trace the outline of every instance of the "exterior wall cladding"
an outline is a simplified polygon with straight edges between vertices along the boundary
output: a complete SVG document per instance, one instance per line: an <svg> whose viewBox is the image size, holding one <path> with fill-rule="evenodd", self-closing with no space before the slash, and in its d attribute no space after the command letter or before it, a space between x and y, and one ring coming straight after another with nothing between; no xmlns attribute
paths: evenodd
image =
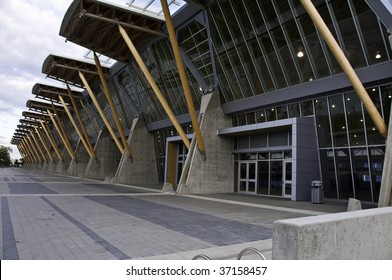
<svg viewBox="0 0 392 280"><path fill-rule="evenodd" d="M186 67L196 109L199 110L202 96L210 92L219 92L223 113L232 119L232 129L245 132L215 137L229 137L233 143L232 161L234 184L232 190L265 195L290 196L292 187L300 182L290 182L290 186L274 185L278 181L289 180L296 164L281 170L286 160L300 160L300 156L293 158L289 151L297 150L292 125L278 125L281 120L312 118L310 129L315 131L315 148L318 152L318 179L323 181L326 198L346 199L353 197L366 201L374 202L378 200L386 141L377 132L371 120L338 64L298 0L279 1L275 0L216 0L206 2L207 9L203 10L191 3L179 11L174 17L179 42ZM314 0L314 4L356 71L385 121L389 119L392 97L392 54L384 19L380 18L365 0ZM150 133L154 133L157 167L160 181L164 181L166 154L166 138L177 135L148 84L133 63L115 65L112 69L112 85L118 94L115 98L124 126L129 129L133 117L142 115ZM179 118L187 133L193 132L174 59L168 39L164 38L152 42L141 50L141 55L174 112ZM288 140L274 146L272 141L283 134L287 133ZM240 147L245 138L251 142L260 139L259 145ZM310 187L310 180L302 183ZM266 142L260 141L265 136Z"/></svg>

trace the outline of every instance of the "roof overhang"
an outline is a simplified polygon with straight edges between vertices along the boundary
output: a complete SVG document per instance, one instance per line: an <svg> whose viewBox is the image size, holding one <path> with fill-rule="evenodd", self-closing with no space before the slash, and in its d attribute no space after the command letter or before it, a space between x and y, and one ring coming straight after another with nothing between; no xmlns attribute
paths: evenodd
<svg viewBox="0 0 392 280"><path fill-rule="evenodd" d="M22 114L23 117L33 120L46 120L48 122L50 120L49 116L46 111L42 113L44 113L44 114L32 112L33 111L23 111Z"/></svg>
<svg viewBox="0 0 392 280"><path fill-rule="evenodd" d="M161 27L164 21L155 17L150 16L137 11L107 3L103 1L85 0L75 0L70 6L65 15L60 30L59 35L65 37L67 40L121 62L128 62L131 57L131 54L118 29L118 24L125 28L128 34L137 48L139 48L158 36L167 36L161 31Z"/></svg>
<svg viewBox="0 0 392 280"><path fill-rule="evenodd" d="M63 96L62 97L66 103L71 103L71 101L67 89L38 83L34 85L32 90L32 94L36 96L36 98L41 99L46 101L59 103L61 102L59 96ZM75 99L81 99L82 97L82 92L80 91L75 91L71 90L71 92Z"/></svg>
<svg viewBox="0 0 392 280"><path fill-rule="evenodd" d="M42 73L47 75L47 77L82 88L84 88L83 84L79 76L79 71L83 73L87 81L91 86L99 82L99 75L95 64L84 61L74 59L55 55L51 54L45 60L42 67ZM103 71L105 75L109 75L109 68L103 66Z"/></svg>
<svg viewBox="0 0 392 280"><path fill-rule="evenodd" d="M30 108L32 110L40 112L47 112L47 110L50 110L52 113L53 107L58 111L64 111L64 108L61 106L53 104L47 103L42 102L33 100L28 100L26 103L26 107Z"/></svg>

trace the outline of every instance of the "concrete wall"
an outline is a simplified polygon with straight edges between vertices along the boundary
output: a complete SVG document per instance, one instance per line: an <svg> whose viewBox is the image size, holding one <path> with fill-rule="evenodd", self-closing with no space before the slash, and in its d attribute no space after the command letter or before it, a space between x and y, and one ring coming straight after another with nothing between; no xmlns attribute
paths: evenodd
<svg viewBox="0 0 392 280"><path fill-rule="evenodd" d="M112 181L113 183L134 184L156 184L159 182L158 177L154 144L154 139L153 134L148 132L142 118L135 118L133 121L131 131L128 137L128 143L131 149L133 162L124 152L115 176Z"/></svg>
<svg viewBox="0 0 392 280"><path fill-rule="evenodd" d="M293 190L296 190L292 194L292 200L296 201L303 200L310 200L311 190L311 182L314 180L321 180L320 169L319 156L315 120L313 116L309 117L295 118L292 125L293 168L292 172L293 180Z"/></svg>
<svg viewBox="0 0 392 280"><path fill-rule="evenodd" d="M66 174L70 176L81 177L82 177L87 167L90 157L88 153L81 140L79 139L78 143L76 147L75 152L76 160L72 160L67 170Z"/></svg>
<svg viewBox="0 0 392 280"><path fill-rule="evenodd" d="M205 143L207 160L204 161L197 147L192 155L192 159L188 177L186 183L186 192L197 194L233 192L234 178L234 170L232 156L232 150L233 148L232 139L218 136L217 133L218 128L231 126L231 119L223 114L220 104L220 100L219 93L216 92L202 97L200 112L203 116L201 123L201 132Z"/></svg>
<svg viewBox="0 0 392 280"><path fill-rule="evenodd" d="M108 177L114 177L117 169L117 165L115 156L117 147L114 142L110 137L108 132L105 130L99 132L99 134L94 148L96 153L97 159L90 158L88 165L83 176L85 178L100 180L104 180Z"/></svg>
<svg viewBox="0 0 392 280"><path fill-rule="evenodd" d="M64 146L62 154L63 158L63 161L59 161L57 166L56 169L56 174L60 174L62 175L66 174L67 171L71 161L72 160L66 148Z"/></svg>
<svg viewBox="0 0 392 280"><path fill-rule="evenodd" d="M392 259L392 207L355 211L333 214L301 218L276 221L274 224L273 245L273 250L272 255L273 259L285 259L298 260L323 259L327 260L332 259L338 260L357 259Z"/></svg>

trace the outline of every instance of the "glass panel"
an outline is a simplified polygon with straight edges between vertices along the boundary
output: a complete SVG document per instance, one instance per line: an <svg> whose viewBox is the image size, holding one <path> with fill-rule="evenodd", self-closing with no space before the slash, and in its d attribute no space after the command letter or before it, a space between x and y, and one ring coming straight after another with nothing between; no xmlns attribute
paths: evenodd
<svg viewBox="0 0 392 280"><path fill-rule="evenodd" d="M267 121L273 121L277 119L276 115L276 111L275 108L269 108L271 109L266 109L267 119Z"/></svg>
<svg viewBox="0 0 392 280"><path fill-rule="evenodd" d="M291 150L289 151L284 151L284 158L287 159L291 159L292 157L292 151Z"/></svg>
<svg viewBox="0 0 392 280"><path fill-rule="evenodd" d="M390 84L385 86L380 87L381 93L382 102L383 108L383 113L384 119L387 125L389 124L390 117L391 111L392 93L392 85Z"/></svg>
<svg viewBox="0 0 392 280"><path fill-rule="evenodd" d="M326 98L322 98L315 101L316 116L317 124L318 136L320 148L326 147L330 147L332 146L331 135L329 118L327 100Z"/></svg>
<svg viewBox="0 0 392 280"><path fill-rule="evenodd" d="M260 135L254 135L250 136L250 148L254 148L267 147L267 134L262 134Z"/></svg>
<svg viewBox="0 0 392 280"><path fill-rule="evenodd" d="M285 165L285 180L287 181L291 181L292 179L292 162L286 162Z"/></svg>
<svg viewBox="0 0 392 280"><path fill-rule="evenodd" d="M365 112L365 123L366 131L368 139L368 144L370 145L381 144L385 144L385 140L379 133L375 126L373 121L366 110L364 110ZM380 100L379 89L380 88L377 87L373 88L367 89L367 91L378 111L379 112L383 111L382 110L381 104Z"/></svg>
<svg viewBox="0 0 392 280"><path fill-rule="evenodd" d="M346 105L348 128L348 132L350 140L350 145L352 146L365 145L366 143L365 137L364 124L361 120L363 119L361 102L356 93L352 92L351 93L345 94L344 97Z"/></svg>
<svg viewBox="0 0 392 280"><path fill-rule="evenodd" d="M247 177L247 163L240 163L240 179L246 179Z"/></svg>
<svg viewBox="0 0 392 280"><path fill-rule="evenodd" d="M288 107L289 118L300 117L300 112L299 103L294 103L296 104L289 104Z"/></svg>
<svg viewBox="0 0 392 280"><path fill-rule="evenodd" d="M269 146L271 147L284 146L288 146L288 132L286 131L284 132L280 132L270 133L269 136Z"/></svg>
<svg viewBox="0 0 392 280"><path fill-rule="evenodd" d="M330 112L331 116L331 120L335 147L341 147L348 146L347 131L347 126L346 122L344 109L342 97L341 95L337 95L329 98Z"/></svg>
<svg viewBox="0 0 392 280"><path fill-rule="evenodd" d="M256 182L254 181L249 181L248 184L248 191L251 192L255 192L256 188Z"/></svg>
<svg viewBox="0 0 392 280"><path fill-rule="evenodd" d="M368 154L366 147L362 149L352 149L352 154L353 172L355 191L355 198L360 200L367 201L372 201L371 184L371 178L369 172Z"/></svg>
<svg viewBox="0 0 392 280"><path fill-rule="evenodd" d="M305 101L300 103L301 108L301 112L302 116L305 116L314 115L313 104L313 102L311 101Z"/></svg>
<svg viewBox="0 0 392 280"><path fill-rule="evenodd" d="M271 159L282 159L283 157L283 152L271 152L270 155Z"/></svg>
<svg viewBox="0 0 392 280"><path fill-rule="evenodd" d="M270 195L273 195L282 196L282 161L271 161L270 164L271 169L270 172Z"/></svg>
<svg viewBox="0 0 392 280"><path fill-rule="evenodd" d="M285 194L286 196L290 196L292 193L292 184L290 183L285 183Z"/></svg>
<svg viewBox="0 0 392 280"><path fill-rule="evenodd" d="M237 138L238 140L238 149L249 149L249 136L241 136Z"/></svg>
<svg viewBox="0 0 392 280"><path fill-rule="evenodd" d="M373 192L374 202L377 202L379 198L380 189L381 185L382 172L383 168L385 153L385 147L377 147L373 148L370 148L369 150L371 157L370 156L371 172L371 177L373 189Z"/></svg>
<svg viewBox="0 0 392 280"><path fill-rule="evenodd" d="M337 187L336 180L335 167L334 154L333 150L320 150L321 169L323 181L324 192L326 196L326 197L333 198L338 198L337 193Z"/></svg>
<svg viewBox="0 0 392 280"><path fill-rule="evenodd" d="M249 171L247 172L249 172L248 179L252 179L252 180L256 179L256 164L254 163L249 163L248 167Z"/></svg>
<svg viewBox="0 0 392 280"><path fill-rule="evenodd" d="M254 112L250 112L252 113L247 113L247 122L248 126L250 124L254 124L256 123L255 114Z"/></svg>
<svg viewBox="0 0 392 280"><path fill-rule="evenodd" d="M259 153L258 154L258 159L261 160L265 160L269 159L270 154L268 153L270 152L261 152Z"/></svg>
<svg viewBox="0 0 392 280"><path fill-rule="evenodd" d="M246 186L247 182L245 181L240 181L240 186L239 190L242 191L246 191Z"/></svg>
<svg viewBox="0 0 392 280"><path fill-rule="evenodd" d="M336 20L338 24L341 37L344 43L343 49L347 57L351 64L354 68L358 68L366 66L366 61L364 55L358 35L348 3L348 1L332 1L331 3Z"/></svg>
<svg viewBox="0 0 392 280"><path fill-rule="evenodd" d="M268 194L268 190L269 170L269 161L259 161L258 164L258 186L257 193L260 194Z"/></svg>
<svg viewBox="0 0 392 280"><path fill-rule="evenodd" d="M336 151L335 149L336 159L336 165L338 170L339 192L339 199L349 199L350 197L354 197L353 188L353 183L352 178L350 161L349 154L349 149L337 149Z"/></svg>
<svg viewBox="0 0 392 280"><path fill-rule="evenodd" d="M287 106L285 105L281 106L280 106L276 108L277 112L277 117L279 120L283 119L287 119L288 117L288 115Z"/></svg>
<svg viewBox="0 0 392 280"><path fill-rule="evenodd" d="M370 9L368 4L363 1L352 1L357 17L361 30L363 39L367 50L367 57L371 65L382 62L388 60L388 57L382 34L380 31L380 28L378 20L374 12Z"/></svg>
<svg viewBox="0 0 392 280"><path fill-rule="evenodd" d="M257 39L253 39L249 42L250 50L256 65L258 71L262 78L263 86L265 91L270 91L275 89L270 72L271 67L267 64L266 59L259 45L259 43Z"/></svg>
<svg viewBox="0 0 392 280"><path fill-rule="evenodd" d="M266 122L266 115L265 110L261 110L261 111L256 112L256 115L257 123L261 123Z"/></svg>

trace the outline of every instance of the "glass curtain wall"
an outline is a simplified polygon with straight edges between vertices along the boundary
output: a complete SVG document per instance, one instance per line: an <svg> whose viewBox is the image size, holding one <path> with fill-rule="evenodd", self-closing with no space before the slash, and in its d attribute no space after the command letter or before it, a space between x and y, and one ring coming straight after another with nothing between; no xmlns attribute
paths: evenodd
<svg viewBox="0 0 392 280"><path fill-rule="evenodd" d="M385 140L378 132L360 100L355 92L346 92L340 94L278 106L232 116L233 126L239 126L270 121L277 119L315 115L316 121L325 194L330 198L346 199L353 197L363 200L376 202L378 199L385 148ZM366 88L372 100L388 125L392 99L392 84Z"/></svg>
<svg viewBox="0 0 392 280"><path fill-rule="evenodd" d="M250 0L235 1L231 0L216 0L209 5L208 14L218 79L223 102L229 102L303 83L340 73L342 70L315 28L311 20L298 0L279 1L275 0L262 0L258 1ZM377 18L364 0L318 0L313 1L331 31L341 46L354 68L364 67L390 60L390 49L384 40L386 29Z"/></svg>

